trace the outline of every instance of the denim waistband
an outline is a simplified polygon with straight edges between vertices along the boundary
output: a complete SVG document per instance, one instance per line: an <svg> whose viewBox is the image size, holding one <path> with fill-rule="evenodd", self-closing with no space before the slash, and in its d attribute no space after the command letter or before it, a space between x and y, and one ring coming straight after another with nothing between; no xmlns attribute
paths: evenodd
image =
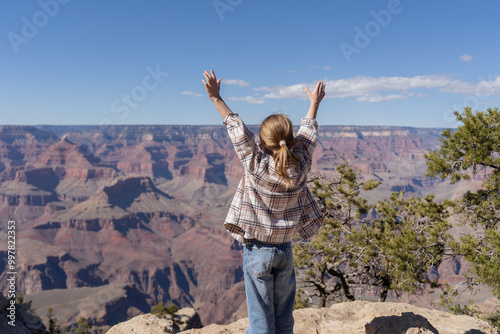
<svg viewBox="0 0 500 334"><path fill-rule="evenodd" d="M260 241L256 239L249 239L247 243L243 243L243 246L246 247L250 246L265 247L283 249L288 248L292 248L292 246L291 241L281 244L277 244L265 243Z"/></svg>

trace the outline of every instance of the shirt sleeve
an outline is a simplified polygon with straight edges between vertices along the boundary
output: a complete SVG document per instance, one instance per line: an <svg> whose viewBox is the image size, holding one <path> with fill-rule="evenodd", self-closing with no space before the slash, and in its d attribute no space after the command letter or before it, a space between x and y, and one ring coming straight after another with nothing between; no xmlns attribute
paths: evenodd
<svg viewBox="0 0 500 334"><path fill-rule="evenodd" d="M316 120L312 118L308 117L301 118L301 124L299 128L298 132L295 139L301 141L304 146L306 155L305 157L307 161L309 166L311 165L312 161L312 157L316 146L318 135L318 124Z"/></svg>
<svg viewBox="0 0 500 334"><path fill-rule="evenodd" d="M252 172L254 168L254 163L256 156L259 151L255 141L255 136L247 127L236 113L231 113L225 117L223 123L226 127L230 138L232 142L238 157L242 163L246 171Z"/></svg>
<svg viewBox="0 0 500 334"><path fill-rule="evenodd" d="M301 206L302 209L300 221L300 226L298 230L299 234L304 240L308 240L317 234L318 230L324 225L325 219L323 214L318 204L315 200L310 190L306 188L302 201Z"/></svg>

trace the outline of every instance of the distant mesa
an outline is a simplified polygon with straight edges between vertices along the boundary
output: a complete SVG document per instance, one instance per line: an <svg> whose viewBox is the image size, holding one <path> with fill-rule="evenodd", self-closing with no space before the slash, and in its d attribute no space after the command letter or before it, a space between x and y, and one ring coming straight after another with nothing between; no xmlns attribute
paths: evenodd
<svg viewBox="0 0 500 334"><path fill-rule="evenodd" d="M67 167L88 168L99 167L100 159L91 153L86 151L83 147L77 145L69 140L66 134L59 142L52 145L44 152L43 152L38 156L33 164L34 167L44 167L58 165L63 165Z"/></svg>
<svg viewBox="0 0 500 334"><path fill-rule="evenodd" d="M49 146L60 140L54 133L31 126L11 125L0 126L0 182L7 180L12 180L17 170L22 169L26 162L35 159L41 151L45 150Z"/></svg>
<svg viewBox="0 0 500 334"><path fill-rule="evenodd" d="M58 178L53 169L49 168L37 168L33 169L17 171L14 184L18 184L24 182L28 184L32 185L39 189L44 190L50 191L56 188L59 182Z"/></svg>
<svg viewBox="0 0 500 334"><path fill-rule="evenodd" d="M163 159L168 158L168 153L165 148L155 142L145 144L141 143L131 146L127 146L120 148L116 151L109 150L111 151L106 152L111 160L117 160L116 164L117 169L127 174L137 173L149 175L156 177L162 177L170 181L173 177L171 172L169 169L169 163Z"/></svg>
<svg viewBox="0 0 500 334"><path fill-rule="evenodd" d="M53 132L40 129L34 126L20 125L5 125L0 127L0 142L2 142L13 145L15 147L25 147L35 143L52 143L57 142L58 138Z"/></svg>
<svg viewBox="0 0 500 334"><path fill-rule="evenodd" d="M182 210L188 210L183 205L175 202L173 197L167 194L156 187L150 177L146 176L117 177L110 185L104 186L97 191L87 200L75 205L70 209L60 215L58 219L68 220L71 219L85 219L115 217L119 217L133 213L144 212L182 212Z"/></svg>
<svg viewBox="0 0 500 334"><path fill-rule="evenodd" d="M22 159L23 161L24 156L20 151L11 145L0 142L0 160L3 162L7 162L10 168L10 166L22 165ZM1 168L0 171L2 170Z"/></svg>

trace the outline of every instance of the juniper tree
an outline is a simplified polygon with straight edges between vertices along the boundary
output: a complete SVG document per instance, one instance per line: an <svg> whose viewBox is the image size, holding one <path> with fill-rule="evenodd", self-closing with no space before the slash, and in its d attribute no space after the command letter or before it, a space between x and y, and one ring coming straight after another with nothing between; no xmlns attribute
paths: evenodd
<svg viewBox="0 0 500 334"><path fill-rule="evenodd" d="M309 297L318 296L318 306L324 307L328 300L344 298L348 300L355 300L354 289L377 289L380 301L385 301L388 291L401 292L414 292L423 288L430 282L427 273L432 267L437 267L442 260L448 238L447 231L449 226L446 220L449 215L444 204L434 202L434 196L430 195L423 198L404 199L403 192L392 193L389 199L370 206L360 194L360 190L371 191L382 182L369 180L365 182L359 181L359 172L347 163L342 163L337 168L338 176L334 178L317 177L312 180L312 193L316 196L324 214L326 222L313 240L307 243L298 243L294 250L299 280L307 288L311 288L313 292Z"/></svg>
<svg viewBox="0 0 500 334"><path fill-rule="evenodd" d="M471 226L475 232L462 236L460 240L450 244L457 256L461 256L472 265L462 286L473 290L480 282L490 286L494 295L500 299L500 113L498 108L473 113L470 107L466 107L462 113L454 111L457 121L463 123L455 130L447 129L442 132L440 140L442 144L438 150L432 151L423 156L427 159L427 175L433 177L438 176L444 179L449 178L450 184L455 184L462 180L467 180L481 172L486 175L481 188L476 191L467 191L460 199L450 202L453 206L454 212L462 223ZM447 305L456 312L468 312L453 304L459 294L459 286L449 287L442 298L443 303ZM488 320L498 326L500 312L496 311Z"/></svg>
<svg viewBox="0 0 500 334"><path fill-rule="evenodd" d="M470 107L465 107L463 114L455 110L455 115L458 121L463 123L454 131L447 129L442 132L441 146L438 150L430 152L424 156L427 160L427 176L439 176L443 179L448 178L451 184L470 179L471 175L475 175L481 171L487 175L480 190L474 191L468 191L458 200L453 202L454 208L454 213L458 214L462 221L472 226L479 233L464 235L459 241L452 244L456 253L462 256L472 264L471 271L479 283L483 283L491 286L495 295L500 299L500 153L500 113L497 108L493 109L489 108L486 112L479 111L473 114Z"/></svg>
<svg viewBox="0 0 500 334"><path fill-rule="evenodd" d="M444 258L447 244L451 237L446 233L450 226L447 220L449 214L444 203L435 203L433 194L422 197L405 199L402 192L393 192L388 199L376 203L375 208L380 217L361 225L361 228L353 235L357 238L356 243L363 251L363 255L358 262L366 269L360 272L359 282L367 285L380 287L379 301L385 301L388 291L394 291L398 297L402 291L413 294L424 289L429 283L436 284L429 279L428 271L433 268L437 268Z"/></svg>
<svg viewBox="0 0 500 334"><path fill-rule="evenodd" d="M59 323L57 319L54 315L53 310L50 306L47 311L47 315L49 327L49 330L48 330L50 334L61 334L62 332Z"/></svg>
<svg viewBox="0 0 500 334"><path fill-rule="evenodd" d="M83 317L79 317L77 323L77 327L72 330L71 333L78 334L87 334L91 331L92 327L87 319Z"/></svg>
<svg viewBox="0 0 500 334"><path fill-rule="evenodd" d="M314 293L311 295L319 297L318 306L324 307L327 301L343 295L350 300L354 300L354 295L349 281L352 271L347 269L353 257L353 245L345 242L354 226L356 220L368 212L369 207L366 201L359 196L359 190L363 185L359 183L357 174L353 168L344 162L336 168L339 173L338 178L327 178L319 176L311 180L313 184L312 191L319 203L326 221L325 225L319 230L315 238L307 244L298 243L294 248L295 265L298 269L299 280L307 287L313 288ZM379 183L371 182L366 184L366 189L375 188ZM336 277L335 284L327 284L328 277Z"/></svg>
<svg viewBox="0 0 500 334"><path fill-rule="evenodd" d="M176 304L172 303L168 304L170 305L165 306L163 302L160 302L156 305L151 307L150 313L151 313L159 317L163 317L167 314L171 314L172 315L176 313L179 309L179 308Z"/></svg>

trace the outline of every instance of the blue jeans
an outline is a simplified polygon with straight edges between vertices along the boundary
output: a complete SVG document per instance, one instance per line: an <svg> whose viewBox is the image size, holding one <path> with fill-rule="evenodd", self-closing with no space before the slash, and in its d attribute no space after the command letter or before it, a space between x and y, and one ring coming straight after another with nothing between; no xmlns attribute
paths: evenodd
<svg viewBox="0 0 500 334"><path fill-rule="evenodd" d="M293 262L293 255L291 242L280 245L267 244L255 241L250 244L244 244L243 266L247 304L250 324L246 331L247 334L293 334L293 309L295 296L296 284Z"/></svg>

